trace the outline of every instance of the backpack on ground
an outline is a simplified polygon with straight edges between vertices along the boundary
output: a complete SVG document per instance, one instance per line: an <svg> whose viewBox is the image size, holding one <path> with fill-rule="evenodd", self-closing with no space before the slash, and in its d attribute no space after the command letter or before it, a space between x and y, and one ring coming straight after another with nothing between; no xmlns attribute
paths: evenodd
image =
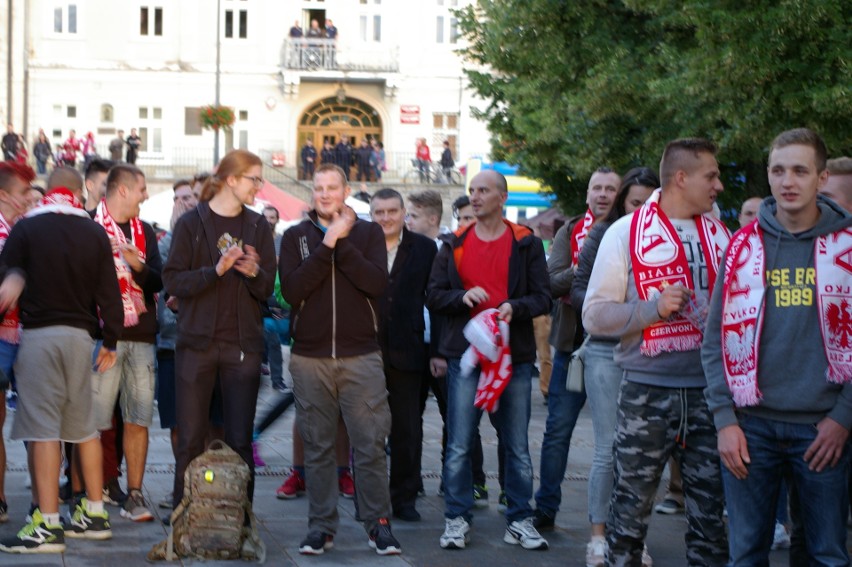
<svg viewBox="0 0 852 567"><path fill-rule="evenodd" d="M257 523L247 493L250 471L248 466L240 456L223 442L218 440L211 443L207 450L192 461L186 469L184 477L184 494L180 503L171 515L171 530L167 539L155 545L148 554L148 560L173 560L179 557L192 557L202 559L246 559L261 562L265 561L266 549L258 534ZM245 525L245 517L250 518L250 525Z"/></svg>

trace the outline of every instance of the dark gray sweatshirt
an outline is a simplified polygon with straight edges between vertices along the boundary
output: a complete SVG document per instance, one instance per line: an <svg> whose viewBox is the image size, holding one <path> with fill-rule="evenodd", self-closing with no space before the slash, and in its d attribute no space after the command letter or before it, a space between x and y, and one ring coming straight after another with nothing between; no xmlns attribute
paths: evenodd
<svg viewBox="0 0 852 567"><path fill-rule="evenodd" d="M813 425L827 415L848 429L852 426L852 385L842 386L828 382L826 378L827 362L821 333L814 280L814 241L818 237L852 226L852 216L831 201L818 196L820 216L816 227L798 234L790 234L775 218L776 200L769 196L761 205L758 217L759 225L763 232L767 281L762 306L763 323L758 356L758 387L762 397L759 406L736 408L740 412L778 421ZM702 350L702 361L707 381L705 395L717 429L737 423L734 405L725 378L722 358L720 325L723 294L724 266L722 262L713 294Z"/></svg>

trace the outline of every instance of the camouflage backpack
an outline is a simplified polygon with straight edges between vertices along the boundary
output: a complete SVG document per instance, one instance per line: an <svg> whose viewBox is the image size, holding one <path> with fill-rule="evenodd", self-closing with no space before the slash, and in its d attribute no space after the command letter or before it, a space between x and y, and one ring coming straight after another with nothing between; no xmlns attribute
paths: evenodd
<svg viewBox="0 0 852 567"><path fill-rule="evenodd" d="M203 559L249 559L261 562L265 560L265 546L259 537L255 518L247 494L247 488L250 477L249 467L241 457L223 442L218 440L211 443L207 450L192 461L186 469L184 477L184 494L180 503L171 515L171 530L167 539L154 546L148 554L148 560L173 560L179 557L191 557ZM244 526L246 514L250 519L250 526Z"/></svg>

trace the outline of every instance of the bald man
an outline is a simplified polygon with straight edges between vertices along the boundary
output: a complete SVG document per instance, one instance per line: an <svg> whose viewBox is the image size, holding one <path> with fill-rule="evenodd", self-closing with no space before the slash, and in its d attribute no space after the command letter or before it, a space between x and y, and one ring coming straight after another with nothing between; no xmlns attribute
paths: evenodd
<svg viewBox="0 0 852 567"><path fill-rule="evenodd" d="M831 199L847 211L852 212L852 158L848 157L840 157L826 161L826 165L830 175L827 181L819 191L819 193Z"/></svg>
<svg viewBox="0 0 852 567"><path fill-rule="evenodd" d="M745 200L742 204L738 219L740 227L744 227L754 221L757 216L762 199L758 197L752 197Z"/></svg>

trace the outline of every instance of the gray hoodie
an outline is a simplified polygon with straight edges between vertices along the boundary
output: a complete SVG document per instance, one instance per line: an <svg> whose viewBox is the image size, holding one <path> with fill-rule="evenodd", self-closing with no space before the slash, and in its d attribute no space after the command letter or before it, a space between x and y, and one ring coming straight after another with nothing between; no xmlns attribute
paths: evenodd
<svg viewBox="0 0 852 567"><path fill-rule="evenodd" d="M763 398L758 406L738 408L738 412L790 423L815 424L827 415L848 429L852 426L852 385L842 386L828 382L826 378L827 362L821 333L814 282L814 241L818 237L852 226L852 217L833 202L819 196L820 219L812 229L793 235L775 219L776 202L773 197L766 198L760 206L758 221L762 230L766 258L767 284L762 309L763 324L758 357L758 386ZM717 429L737 423L733 401L725 379L722 355L720 322L723 295L724 261L715 285L702 350L702 360L707 381L705 395ZM789 297L808 298L814 299L789 301ZM801 304L782 306L786 303Z"/></svg>

